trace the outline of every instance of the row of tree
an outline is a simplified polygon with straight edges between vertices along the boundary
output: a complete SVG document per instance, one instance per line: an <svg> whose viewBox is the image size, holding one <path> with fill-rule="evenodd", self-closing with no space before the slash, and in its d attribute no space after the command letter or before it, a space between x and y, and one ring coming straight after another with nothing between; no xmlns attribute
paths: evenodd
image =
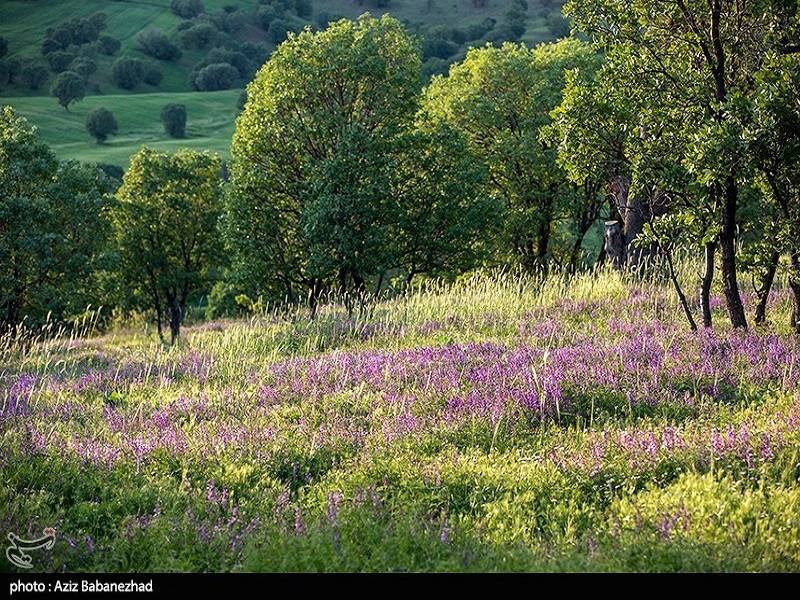
<svg viewBox="0 0 800 600"><path fill-rule="evenodd" d="M0 173L4 215L0 217L2 264L9 267L0 291L3 327L13 330L23 316L57 308L62 317L84 305L88 297L70 292L70 285L86 286L96 291L91 303L149 309L157 316L159 334L176 339L188 304L208 294L212 313L230 313L259 301L310 303L332 293L348 301L364 301L368 295L405 288L415 277L452 277L483 265L518 264L529 271L573 270L596 263L599 249L586 242L593 227L631 212L627 198L668 198L668 211L647 217L641 239L659 243L660 253L668 257L679 246L705 252L707 262L701 290L705 326L710 326L709 285L718 253L731 324L746 327L736 273L751 272L765 298L778 269L785 267L798 299L798 72L793 45L797 14L766 0L758 8L773 13L738 13L743 4L711 1L728 12L711 11L703 22L701 4L673 15L669 26L656 18L649 33L644 2L622 11L622 3L572 3L575 22L597 37L602 49L573 37L533 48L509 43L472 49L445 75L422 87L420 43L393 17L332 22L325 30L293 35L274 52L247 88L247 99L232 140L230 164L188 149L170 155L142 147L116 189L98 169L70 164L54 169L52 155L23 121L4 109ZM60 211L92 211L92 248L63 242ZM63 208L55 196L80 197L69 187L83 181L77 171L96 183L81 193L92 205ZM75 250L80 269L56 276L70 262L54 260L50 241L69 253ZM630 181L623 207L618 193L608 194L610 182ZM679 52L683 44L699 43L697 54ZM698 22L681 33L678 16ZM58 307L47 299L56 296L72 305ZM41 170L27 167L29 161L44 161ZM618 41L624 31L634 42Z"/></svg>

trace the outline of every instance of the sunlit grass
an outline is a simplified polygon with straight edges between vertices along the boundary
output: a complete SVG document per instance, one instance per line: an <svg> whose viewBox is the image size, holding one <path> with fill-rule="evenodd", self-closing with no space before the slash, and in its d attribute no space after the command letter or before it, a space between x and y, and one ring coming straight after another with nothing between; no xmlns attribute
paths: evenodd
<svg viewBox="0 0 800 600"><path fill-rule="evenodd" d="M713 299L715 326L711 331L690 332L670 286L627 279L608 269L569 278L556 274L543 279L505 272L471 275L455 283L429 282L351 313L333 301L320 306L313 320L303 307L292 311L268 309L247 319L187 324L181 342L170 348L159 344L153 331L140 326L98 332L91 313L72 329L21 332L17 341L3 340L0 376L0 502L9 507L1 528L24 538L53 525L59 540L54 551L37 551L34 561L38 571L487 571L796 572L800 566L800 473L797 469L800 440L800 345L782 324L788 316L788 291L781 282L770 303L770 324L744 332L731 330L718 294ZM685 264L680 270L689 290L695 266Z"/></svg>

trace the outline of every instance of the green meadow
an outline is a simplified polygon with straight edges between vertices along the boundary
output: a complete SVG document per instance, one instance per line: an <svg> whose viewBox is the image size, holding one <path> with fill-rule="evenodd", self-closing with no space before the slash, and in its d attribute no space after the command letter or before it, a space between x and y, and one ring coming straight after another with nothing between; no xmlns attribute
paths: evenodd
<svg viewBox="0 0 800 600"><path fill-rule="evenodd" d="M166 350L146 327L94 332L91 318L69 331L29 332L27 349L4 345L0 375L0 503L7 508L0 527L22 539L37 539L45 528L54 528L55 545L30 552L34 572L323 572L796 573L800 568L800 346L781 324L789 314L790 294L783 283L774 291L770 309L776 322L741 332L727 326L720 296L714 292L715 328L690 333L671 288L600 270L579 276L538 279L506 273L475 274L455 284L430 283L354 316L335 304L322 306L314 320L303 312L266 311L251 318L189 324L180 343ZM0 569L16 571L7 560Z"/></svg>
<svg viewBox="0 0 800 600"><path fill-rule="evenodd" d="M231 141L238 111L237 103L242 90L227 90L215 92L158 93L130 95L89 96L71 105L68 111L54 104L54 99L45 97L3 98L2 102L13 107L37 127L43 141L47 143L61 160L71 159L89 163L111 164L127 169L131 156L143 145L162 151L173 152L181 148L210 151L226 159L229 155ZM87 132L84 124L88 112L103 106L112 111L119 125L118 133L99 145ZM162 108L169 103L185 104L187 112L186 138L174 139L166 134L161 118Z"/></svg>

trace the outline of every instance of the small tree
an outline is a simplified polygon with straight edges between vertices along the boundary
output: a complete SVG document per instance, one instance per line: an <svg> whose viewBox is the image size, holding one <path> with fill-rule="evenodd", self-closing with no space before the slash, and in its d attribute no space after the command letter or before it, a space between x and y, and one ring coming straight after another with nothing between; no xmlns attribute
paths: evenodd
<svg viewBox="0 0 800 600"><path fill-rule="evenodd" d="M172 0L170 7L173 13L185 19L191 19L204 12L204 7L201 0Z"/></svg>
<svg viewBox="0 0 800 600"><path fill-rule="evenodd" d="M131 307L148 308L154 312L159 338L165 343L164 326L169 326L171 344L178 339L187 304L192 294L209 288L210 271L218 257L219 247L218 224L221 198L221 159L209 153L183 149L171 155L144 147L131 158L131 163L123 178L123 184L117 194L119 202L111 214L119 250L119 273L124 286L123 296Z"/></svg>
<svg viewBox="0 0 800 600"><path fill-rule="evenodd" d="M175 45L170 40L162 30L155 28L144 31L135 38L142 52L156 59L170 61L175 61L181 58L182 54L181 50Z"/></svg>
<svg viewBox="0 0 800 600"><path fill-rule="evenodd" d="M130 90L136 87L144 78L147 68L147 64L142 60L138 58L122 56L113 62L112 66L112 78L117 85L124 89Z"/></svg>
<svg viewBox="0 0 800 600"><path fill-rule="evenodd" d="M186 118L186 105L171 103L164 106L161 113L161 117L164 125L165 131L170 137L177 138L182 138L185 136Z"/></svg>
<svg viewBox="0 0 800 600"><path fill-rule="evenodd" d="M118 124L112 112L104 107L100 107L89 112L86 118L85 125L88 132L96 139L98 144L102 144L110 134L116 133L118 128Z"/></svg>
<svg viewBox="0 0 800 600"><path fill-rule="evenodd" d="M227 63L215 63L207 66L199 70L192 78L191 82L194 88L198 91L213 91L230 89L239 78L239 70Z"/></svg>
<svg viewBox="0 0 800 600"><path fill-rule="evenodd" d="M55 96L60 104L68 111L69 103L83 99L85 94L85 79L78 74L72 71L66 71L59 74L51 88L51 95Z"/></svg>

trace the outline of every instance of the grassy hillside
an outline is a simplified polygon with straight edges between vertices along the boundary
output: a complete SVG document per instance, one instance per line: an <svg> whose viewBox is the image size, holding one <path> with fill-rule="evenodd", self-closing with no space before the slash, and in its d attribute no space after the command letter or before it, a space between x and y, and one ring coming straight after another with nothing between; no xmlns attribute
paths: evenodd
<svg viewBox="0 0 800 600"><path fill-rule="evenodd" d="M214 92L174 93L158 93L135 95L90 96L70 106L69 112L62 108L54 109L50 98L3 98L3 103L10 105L37 127L42 138L62 160L73 159L83 162L113 164L127 169L130 157L142 144L163 151L174 151L180 148L207 149L225 158L229 157L230 144L234 129L238 98L242 90L227 90ZM112 111L118 121L119 131L100 146L88 133L84 124L86 116L90 111L102 106ZM187 106L187 119L186 138L174 139L166 135L160 115L163 106L169 103L181 103Z"/></svg>
<svg viewBox="0 0 800 600"><path fill-rule="evenodd" d="M53 548L31 551L33 572L506 572L797 573L800 568L800 395L800 346L796 337L775 326L732 332L717 291L713 300L716 328L690 333L671 288L627 281L612 272L542 280L477 276L454 287L432 286L380 305L354 320L339 306L323 305L314 320L267 314L250 320L213 322L188 328L183 343L166 351L143 331L51 339L18 353L0 346L0 501L7 508L2 529L28 540L48 526L56 530ZM771 296L776 322L787 322L791 295L784 284ZM682 277L697 278L691 264Z"/></svg>
<svg viewBox="0 0 800 600"><path fill-rule="evenodd" d="M446 57L435 56L430 46L426 47L424 73L444 72L451 63L462 58L467 48L503 39L508 12L513 0L489 0L480 8L471 0L389 0L383 8L373 0L313 0L310 13L300 16L292 0L201 0L205 12L194 20L183 19L170 11L171 0L36 0L3 0L0 4L0 37L7 41L8 51L0 63L0 103L12 105L35 125L60 158L90 161L101 157L103 162L125 167L131 155L145 142L159 148L191 147L206 148L226 156L234 126L236 99L255 71L275 48L274 33L266 28L261 12L268 6L290 6L281 13L281 23L293 31L308 26L317 30L338 17L354 18L366 11L377 16L388 12L404 23L420 40L444 40ZM86 98L72 105L68 114L49 93L57 74L42 52L47 33L72 20L88 18L103 12L106 24L101 33L119 41L122 48L108 56L90 44L68 47L65 52L90 56L97 69L87 77ZM251 69L223 93L198 93L190 82L191 74L201 67L218 45L239 51L247 46ZM532 45L567 33L559 0L527 0L524 31L519 40ZM130 90L117 86L111 74L113 62L124 55L147 60L162 73L158 84L140 83ZM99 105L113 111L119 123L119 132L100 148L84 129L85 114ZM136 36L152 28L161 29L183 54L175 61L153 59L142 52ZM188 110L188 139L171 140L164 136L160 116L161 107L168 102L185 103ZM216 41L204 50L180 43L180 28L202 21L218 27ZM19 73L29 64L47 67L47 79L33 89ZM231 13L237 16L236 25L227 25Z"/></svg>

